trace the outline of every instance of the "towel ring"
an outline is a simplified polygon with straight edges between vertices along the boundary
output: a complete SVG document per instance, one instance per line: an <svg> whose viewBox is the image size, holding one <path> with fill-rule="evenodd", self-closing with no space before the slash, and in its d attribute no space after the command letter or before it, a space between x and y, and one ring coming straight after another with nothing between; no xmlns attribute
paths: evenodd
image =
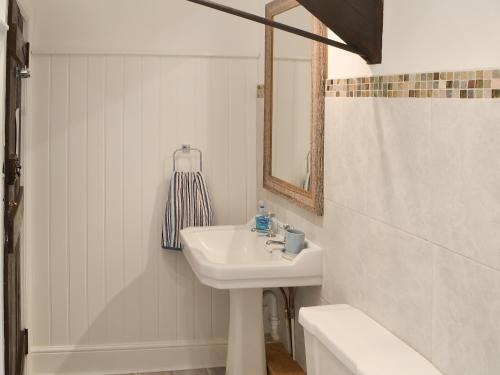
<svg viewBox="0 0 500 375"><path fill-rule="evenodd" d="M200 149L196 148L192 148L191 145L181 145L183 146L179 149L175 150L173 154L173 170L175 173L176 169L176 159L177 153L182 152L183 154L187 154L191 152L191 151L195 151L199 153L200 157L200 172L204 171L203 170L203 161L202 152Z"/></svg>

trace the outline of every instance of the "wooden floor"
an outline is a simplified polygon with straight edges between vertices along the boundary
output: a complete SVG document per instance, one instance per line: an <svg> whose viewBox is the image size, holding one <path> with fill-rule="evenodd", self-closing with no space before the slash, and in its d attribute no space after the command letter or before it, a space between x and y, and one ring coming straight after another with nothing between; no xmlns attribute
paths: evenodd
<svg viewBox="0 0 500 375"><path fill-rule="evenodd" d="M297 362L290 357L287 351L281 343L268 343L266 346L266 356L268 371L268 375L306 375L300 367ZM131 375L225 375L225 368L216 368L214 369L205 369L182 371L163 372L144 374L128 374Z"/></svg>
<svg viewBox="0 0 500 375"><path fill-rule="evenodd" d="M305 375L304 371L301 368L297 362L291 358L288 352L285 348L281 343L267 343L266 346L266 354L268 374L271 375Z"/></svg>
<svg viewBox="0 0 500 375"><path fill-rule="evenodd" d="M223 368L217 368L215 369L204 369L196 370L178 371L166 372L162 372L143 374L128 374L131 375L224 375L225 373L225 369Z"/></svg>

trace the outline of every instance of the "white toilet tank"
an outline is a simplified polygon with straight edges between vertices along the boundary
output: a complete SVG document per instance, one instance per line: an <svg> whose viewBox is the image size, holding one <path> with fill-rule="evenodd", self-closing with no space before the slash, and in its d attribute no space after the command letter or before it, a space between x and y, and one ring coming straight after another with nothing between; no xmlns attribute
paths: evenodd
<svg viewBox="0 0 500 375"><path fill-rule="evenodd" d="M333 305L331 306L309 307L300 309L299 321L305 331L305 337L307 368L307 375L443 375L431 363L406 344L362 312L348 305Z"/></svg>

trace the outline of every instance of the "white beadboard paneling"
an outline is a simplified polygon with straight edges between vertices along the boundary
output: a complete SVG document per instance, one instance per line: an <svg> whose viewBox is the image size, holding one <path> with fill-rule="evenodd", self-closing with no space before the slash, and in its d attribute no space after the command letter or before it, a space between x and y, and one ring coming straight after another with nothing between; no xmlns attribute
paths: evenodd
<svg viewBox="0 0 500 375"><path fill-rule="evenodd" d="M168 190L169 177L171 173L172 165L171 152L178 146L177 135L177 97L176 82L178 78L177 74L180 63L180 59L174 59L162 58L160 72L161 72L160 105L159 153L158 157L160 182L158 189L158 193L160 197L166 197ZM177 295L177 256L176 252L160 251L159 256L158 291L158 298L159 336L167 339L176 339L177 335L177 311L176 307ZM160 205L161 214L164 206Z"/></svg>
<svg viewBox="0 0 500 375"><path fill-rule="evenodd" d="M229 292L226 290L222 290L212 289L212 331L214 337L227 337L228 333L229 317Z"/></svg>
<svg viewBox="0 0 500 375"><path fill-rule="evenodd" d="M209 106L210 89L208 85L209 80L210 66L198 60L194 73L198 83L194 88L195 101L199 104L196 114L196 146L205 151L208 143L208 133L210 130L210 125L208 116ZM195 277L194 295L195 301L195 338L212 337L212 305L211 288L201 284ZM207 164L213 162L211 155L205 155L209 158L205 162L205 168ZM205 172L209 171L206 168Z"/></svg>
<svg viewBox="0 0 500 375"><path fill-rule="evenodd" d="M195 319L195 338L201 338L212 337L212 303L211 288L201 284L195 277L194 294L195 305L194 309Z"/></svg>
<svg viewBox="0 0 500 375"><path fill-rule="evenodd" d="M88 168L87 191L88 200L87 223L87 274L87 297L89 326L87 334L89 342L100 342L105 341L107 333L106 328L105 307L106 303L105 272L105 124L104 120L105 106L104 102L105 94L105 77L106 61L105 57L95 57L89 57L88 64L88 87L87 148Z"/></svg>
<svg viewBox="0 0 500 375"><path fill-rule="evenodd" d="M161 58L153 57L143 58L142 75L143 79L142 90L142 101L143 105L142 112L142 195L142 264L143 272L141 294L141 326L143 339L156 337L158 330L158 260L160 248L160 241L159 228L161 228L161 213L165 197L157 193L161 180L161 176L159 172L159 151L160 145L158 136L160 124L160 81L157 76L161 65Z"/></svg>
<svg viewBox="0 0 500 375"><path fill-rule="evenodd" d="M228 72L230 61L223 59L216 59L211 62L209 80L208 85L211 91L211 96L209 100L209 114L211 129L208 135L208 144L206 154L211 157L209 186L212 200L217 211L215 219L217 224L225 224L229 223L229 205L226 203L229 195L229 184L228 169L229 161L227 157L229 154L229 140L228 136L229 128L229 107L230 103L228 93L229 87L228 76Z"/></svg>
<svg viewBox="0 0 500 375"><path fill-rule="evenodd" d="M246 182L247 194L246 221L250 220L253 216L256 209L257 195L257 180L256 176L262 174L257 167L257 132L256 128L257 120L255 93L255 89L253 82L258 81L258 69L254 64L248 63L246 65L246 78L244 91L246 96L245 101L246 104L245 111L246 147L247 160L246 173L247 171Z"/></svg>
<svg viewBox="0 0 500 375"><path fill-rule="evenodd" d="M123 160L124 153L123 149L124 103L124 57L108 57L106 62L105 117L105 170L106 182L105 229L106 279L105 283L106 289L106 295L107 327L109 338L118 342L124 339L125 325L123 319L124 299L119 295L124 288L124 234L123 219L124 215L123 178L124 165Z"/></svg>
<svg viewBox="0 0 500 375"><path fill-rule="evenodd" d="M195 303L194 299L195 295L195 276L190 266L185 258L179 254L177 258L177 290L177 338L181 340L186 340L193 339L195 336L194 322L195 318L195 314L194 309Z"/></svg>
<svg viewBox="0 0 500 375"><path fill-rule="evenodd" d="M68 136L67 127L69 115L69 60L67 56L53 57L51 65L50 122L49 132L50 136L50 159L49 163L50 175L49 179L50 189L50 207L49 211L50 229L50 268L51 310L51 344L69 344L69 283L68 260Z"/></svg>
<svg viewBox="0 0 500 375"><path fill-rule="evenodd" d="M159 293L158 310L159 321L158 326L158 334L159 336L168 340L175 340L177 336L177 309L175 308L177 299L177 285L176 281L177 271L177 264L176 260L177 254L165 251L159 253L159 266L158 289Z"/></svg>
<svg viewBox="0 0 500 375"><path fill-rule="evenodd" d="M50 223L46 216L50 209L49 168L49 140L51 76L51 57L42 57L36 59L34 64L32 94L33 98L37 98L32 108L33 118L37 118L37 125L32 127L31 164L32 179L36 182L36 188L32 192L32 221L27 227L32 229L31 236L34 245L30 252L32 265L32 305L36 308L37 314L32 314L32 344L39 345L50 342L51 321L50 296L50 257L49 253Z"/></svg>
<svg viewBox="0 0 500 375"><path fill-rule="evenodd" d="M88 61L86 56L72 56L69 61L69 105L68 146L69 153L68 162L68 191L69 199L68 203L69 273L69 324L70 342L80 341L85 334L88 326L87 299L87 199L87 110L87 75Z"/></svg>
<svg viewBox="0 0 500 375"><path fill-rule="evenodd" d="M142 170L142 96L142 59L137 56L124 60L124 107L123 130L123 161L124 165L123 174L124 244L124 279L125 285L134 285L128 288L127 294L131 297L124 300L124 309L122 313L124 319L126 338L131 339L139 337L141 327L136 323L140 320L141 308L141 290L135 281L139 278L142 272L142 230L141 226L142 206L142 184L141 180Z"/></svg>
<svg viewBox="0 0 500 375"><path fill-rule="evenodd" d="M196 71L197 59L188 59L183 61L179 66L180 80L177 80L178 100L178 109L179 113L177 126L178 128L178 140L182 143L194 143L197 134L196 129L196 111L190 110L192 107L194 95L196 91L196 86L198 85Z"/></svg>
<svg viewBox="0 0 500 375"><path fill-rule="evenodd" d="M228 178L231 183L231 188L229 191L228 201L230 209L229 222L244 222L246 218L246 204L242 206L241 202L246 201L246 170L241 167L245 165L247 151L246 149L247 145L245 139L246 134L245 127L239 124L245 124L245 101L246 97L245 92L245 75L240 73L245 70L245 60L238 60L232 61L229 67L229 96L230 100L229 107L229 125L228 130L229 154L233 156L229 160Z"/></svg>
<svg viewBox="0 0 500 375"><path fill-rule="evenodd" d="M35 56L37 74L34 78L34 114L40 119L33 131L32 183L32 223L33 271L31 290L33 342L40 349L57 346L102 345L127 343L178 342L226 337L228 321L228 292L213 290L200 284L182 254L161 249L161 226L172 167L172 152L185 142L203 150L204 167L211 193L217 223L244 223L255 211L256 162L255 89L257 82L257 59L107 55L49 56ZM198 156L184 157L179 160L180 169L197 169Z"/></svg>

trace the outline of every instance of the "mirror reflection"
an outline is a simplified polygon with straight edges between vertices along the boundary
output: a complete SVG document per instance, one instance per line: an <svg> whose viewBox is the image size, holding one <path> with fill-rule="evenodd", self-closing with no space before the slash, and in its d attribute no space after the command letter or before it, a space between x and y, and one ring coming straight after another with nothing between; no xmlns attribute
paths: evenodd
<svg viewBox="0 0 500 375"><path fill-rule="evenodd" d="M272 115L272 175L297 187L309 191L311 177L310 173L311 117L311 80L312 58L312 41L275 28L273 38L273 92ZM305 8L298 6L275 16L274 19L279 22L312 32L312 17Z"/></svg>

